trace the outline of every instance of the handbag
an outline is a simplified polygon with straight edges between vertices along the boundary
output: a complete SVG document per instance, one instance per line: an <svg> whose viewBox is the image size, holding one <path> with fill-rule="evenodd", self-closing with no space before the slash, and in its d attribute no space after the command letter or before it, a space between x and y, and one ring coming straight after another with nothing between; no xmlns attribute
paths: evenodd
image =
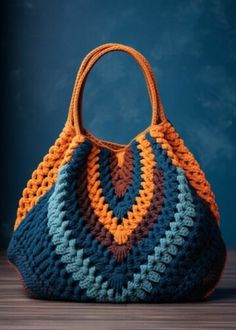
<svg viewBox="0 0 236 330"><path fill-rule="evenodd" d="M204 173L195 158L188 149L170 121L166 118L160 98L154 74L150 65L143 55L131 47L115 43L108 43L94 49L86 56L81 65L76 79L66 123L60 135L36 169L23 192L19 204L14 230L7 252L9 261L17 270L29 295L34 298L64 300L82 302L105 302L116 303L139 302L176 302L204 300L215 289L223 270L226 257L226 250L219 226L219 214L214 195ZM138 63L145 77L152 107L152 118L150 126L125 145L114 143L97 138L83 127L81 114L82 96L86 80L91 69L102 56L112 51L122 51L132 56Z"/></svg>

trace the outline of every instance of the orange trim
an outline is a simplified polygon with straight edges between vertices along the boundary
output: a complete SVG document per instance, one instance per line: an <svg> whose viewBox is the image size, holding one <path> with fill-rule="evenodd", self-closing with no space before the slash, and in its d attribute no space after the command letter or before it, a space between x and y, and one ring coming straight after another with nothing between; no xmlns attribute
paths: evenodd
<svg viewBox="0 0 236 330"><path fill-rule="evenodd" d="M199 165L193 155L188 149L185 145L184 142L174 128L169 122L165 121L160 124L153 126L150 130L151 136L156 138L158 143L162 144L162 148L167 150L167 155L171 158L174 165L179 166L183 168L190 183L197 193L209 206L218 223L220 218L217 204L216 203L214 194L211 189L211 187Z"/></svg>
<svg viewBox="0 0 236 330"><path fill-rule="evenodd" d="M42 162L38 166L36 170L32 174L32 176L23 192L21 199L19 200L19 204L17 212L17 218L15 222L14 230L16 230L19 225L26 215L36 204L41 196L48 192L52 186L56 181L59 169L63 164L63 159L70 144L75 134L74 128L68 123L67 123L64 128L59 137L55 142L53 146L50 147L49 152L45 156Z"/></svg>

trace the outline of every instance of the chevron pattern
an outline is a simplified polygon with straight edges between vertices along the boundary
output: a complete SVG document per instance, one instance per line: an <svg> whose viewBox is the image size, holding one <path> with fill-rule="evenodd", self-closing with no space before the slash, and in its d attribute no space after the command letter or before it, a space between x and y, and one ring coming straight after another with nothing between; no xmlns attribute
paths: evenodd
<svg viewBox="0 0 236 330"><path fill-rule="evenodd" d="M57 176L45 191L25 213L21 212L22 218L14 233L8 249L8 258L18 269L29 294L38 298L56 299L76 301L88 301L121 303L128 302L169 302L199 300L205 298L216 286L224 266L226 252L217 221L217 213L214 198L206 180L199 174L200 180L194 179L188 162L181 157L181 150L171 142L170 134L175 134L171 128L168 137L153 128L145 133L141 134L126 147L119 159L116 152L105 146L100 145L88 138L74 138L58 170ZM188 161L193 162L192 155L188 155Z"/></svg>

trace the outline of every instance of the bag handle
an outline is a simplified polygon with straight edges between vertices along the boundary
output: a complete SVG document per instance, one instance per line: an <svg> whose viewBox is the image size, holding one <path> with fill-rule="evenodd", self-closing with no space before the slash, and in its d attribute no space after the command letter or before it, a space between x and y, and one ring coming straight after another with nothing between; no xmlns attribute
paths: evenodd
<svg viewBox="0 0 236 330"><path fill-rule="evenodd" d="M87 65L94 55L99 53L99 51L103 51L102 50L112 46L119 45L121 44L115 43L108 43L97 47L87 54L87 55L82 62L79 70L78 77L81 75ZM149 86L148 87L147 85L150 98L151 98L151 94ZM151 69L150 73L153 75L153 79L155 80L155 77ZM80 110L79 115L81 115L81 111ZM151 68L149 64L149 68L147 69ZM84 85L83 83L83 89L84 87L85 83ZM155 85L156 87L156 82ZM76 83L75 86L76 88ZM81 98L82 100L82 97Z"/></svg>
<svg viewBox="0 0 236 330"><path fill-rule="evenodd" d="M99 59L104 55L110 52L115 51L123 51L134 57L134 58L142 69L146 82L152 106L152 120L151 124L154 125L161 121L165 120L165 116L158 91L156 82L154 74L150 65L144 56L134 49L134 48L120 44L114 43L109 43L98 47L93 50L86 56L81 65L77 76L72 96L68 118L72 123L75 128L77 134L81 134L83 130L82 123L81 108L83 91L87 77L92 68Z"/></svg>
<svg viewBox="0 0 236 330"><path fill-rule="evenodd" d="M79 78L87 65L93 56L103 50L109 47L117 45L121 45L120 44L114 43L108 43L97 47L88 53L87 55L82 62L78 73L74 88L74 90L70 106L68 119L71 123L73 126L73 124L72 105L74 100L73 99L75 95L75 90L77 87ZM80 121L82 124L82 111L79 111ZM151 94L149 86L148 85L148 90L150 98L151 98ZM80 109L82 104L78 104L78 109ZM81 101L82 99L82 94L80 99ZM83 90L82 91L81 89L81 95L83 92ZM84 85L86 84L83 84L83 88L84 90Z"/></svg>
<svg viewBox="0 0 236 330"><path fill-rule="evenodd" d="M79 69L74 86L71 100L69 110L68 120L73 126L73 118L72 109L72 105L74 101L75 93L76 95L75 90L76 90L78 85L79 79L86 67L89 62L95 54L99 53L99 51L103 51L102 50L114 45L114 43L107 43L93 49L93 50L88 53L82 62ZM80 111L79 114L80 116L82 111ZM82 97L81 98L82 100Z"/></svg>

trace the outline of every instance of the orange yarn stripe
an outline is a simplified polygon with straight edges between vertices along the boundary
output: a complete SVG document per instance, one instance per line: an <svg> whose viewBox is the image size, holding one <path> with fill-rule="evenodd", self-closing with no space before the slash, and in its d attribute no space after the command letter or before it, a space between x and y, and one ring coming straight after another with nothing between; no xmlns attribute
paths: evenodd
<svg viewBox="0 0 236 330"><path fill-rule="evenodd" d="M174 128L169 122L165 121L160 124L153 126L150 130L151 136L156 138L157 142L161 144L162 148L166 150L169 157L171 158L174 165L179 166L183 168L188 179L190 183L197 193L209 206L211 211L215 217L215 218L218 223L220 217L214 194L211 189L211 187L199 165L193 155L184 144L184 142Z"/></svg>
<svg viewBox="0 0 236 330"><path fill-rule="evenodd" d="M94 145L88 158L87 176L88 182L88 192L91 203L95 213L98 217L100 222L105 226L114 237L114 239L118 244L122 244L126 243L129 237L141 221L147 212L151 203L153 196L155 187L153 181L153 170L155 166L155 160L149 141L146 140L144 136L137 137L137 139L142 158L141 162L143 165L141 169L143 173L142 176L143 180L142 185L143 189L139 192L139 196L136 197L136 204L133 205L132 210L128 212L127 217L122 219L123 223L118 225L118 218L113 216L113 211L109 209L109 205L105 202L105 198L102 195L101 183L99 179L99 164L98 164L100 149Z"/></svg>
<svg viewBox="0 0 236 330"><path fill-rule="evenodd" d="M26 215L36 204L41 196L48 192L52 186L56 181L59 169L62 165L65 154L69 152L68 148L75 134L74 128L69 124L67 123L64 128L59 137L55 142L54 145L50 147L49 152L45 156L42 161L38 166L36 170L32 174L32 176L23 192L21 199L19 200L19 204L17 212L17 218L15 222L14 230L16 230L19 225Z"/></svg>

